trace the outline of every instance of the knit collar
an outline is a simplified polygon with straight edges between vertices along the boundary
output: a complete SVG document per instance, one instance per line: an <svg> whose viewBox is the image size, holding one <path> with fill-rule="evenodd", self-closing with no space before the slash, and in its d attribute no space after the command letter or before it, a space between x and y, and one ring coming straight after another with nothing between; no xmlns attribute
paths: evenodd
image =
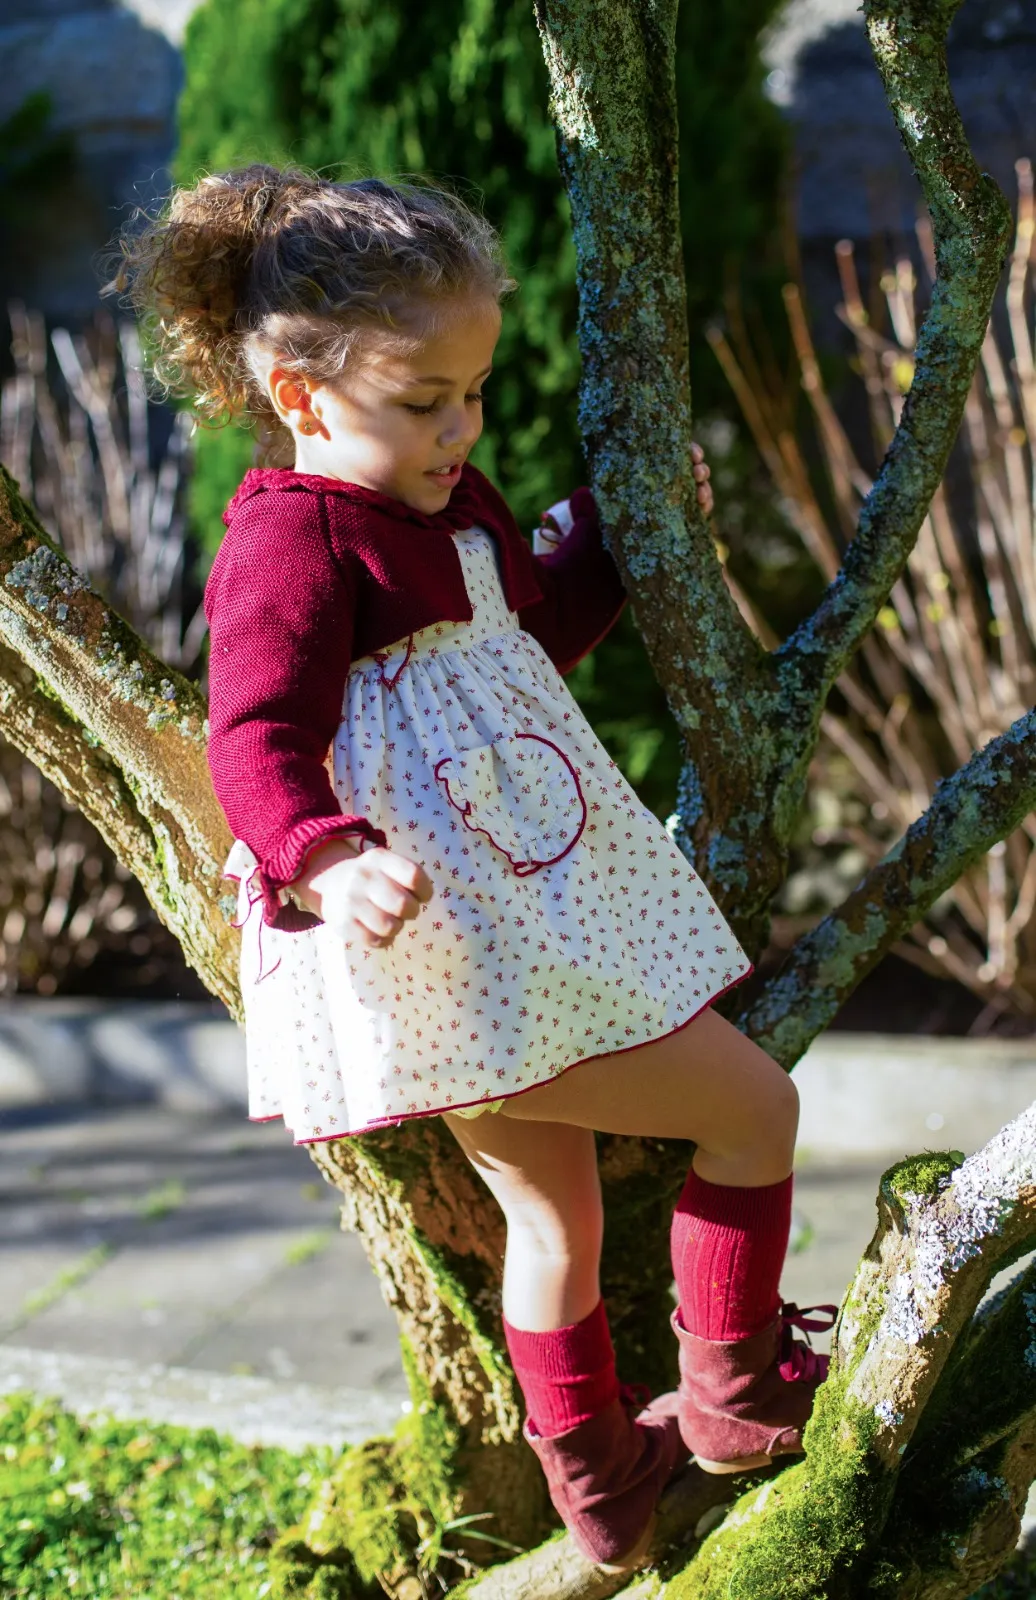
<svg viewBox="0 0 1036 1600"><path fill-rule="evenodd" d="M395 522L411 524L426 530L449 532L465 529L473 525L481 504L477 486L482 476L466 462L444 510L431 514L426 514L376 490L321 475L299 473L292 469L254 468L248 471L226 509L223 520L227 525L246 499L267 490L306 491L334 495L351 503L380 513Z"/></svg>

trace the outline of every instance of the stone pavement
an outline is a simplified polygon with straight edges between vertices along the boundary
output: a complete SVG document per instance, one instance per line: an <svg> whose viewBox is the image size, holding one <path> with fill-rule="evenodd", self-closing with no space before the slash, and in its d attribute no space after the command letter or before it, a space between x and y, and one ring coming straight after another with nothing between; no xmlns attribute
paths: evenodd
<svg viewBox="0 0 1036 1600"><path fill-rule="evenodd" d="M269 1443L347 1442L393 1426L406 1399L393 1315L386 1307L356 1237L340 1233L335 1193L278 1124L250 1124L237 1114L184 1114L161 1106L97 1107L9 1110L0 1117L0 1389L25 1387L63 1394L71 1405L189 1423L205 1421Z"/></svg>

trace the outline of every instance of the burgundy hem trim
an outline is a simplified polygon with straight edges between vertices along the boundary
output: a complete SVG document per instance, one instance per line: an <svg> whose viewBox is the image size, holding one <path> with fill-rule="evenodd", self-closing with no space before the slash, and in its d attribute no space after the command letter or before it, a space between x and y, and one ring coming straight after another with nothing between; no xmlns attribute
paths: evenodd
<svg viewBox="0 0 1036 1600"><path fill-rule="evenodd" d="M484 1097L471 1101L382 1119L357 1128L337 1131L332 1134L305 1139L292 1139L295 1146L323 1143L349 1137L357 1137L397 1126L403 1122L418 1120L518 1097L554 1081L575 1068L608 1056L627 1053L672 1036L687 1027L705 1011L749 978L755 969L751 962L746 971L707 1000L689 1017L667 1032L634 1045L622 1046L571 1062L558 1073L509 1094ZM249 1117L248 1121L263 1122L283 1118L283 1114L274 1114L268 1117Z"/></svg>
<svg viewBox="0 0 1036 1600"><path fill-rule="evenodd" d="M450 779L440 775L440 767L455 759L452 755L441 758L433 767L433 776L443 785L448 803L458 812L465 827L473 833L482 833L510 864L516 876L523 877L528 876L563 859L579 841L585 828L588 810L577 771L565 752L548 739L535 734L517 733L511 737L541 742L556 752L568 768L575 784L582 811L580 822L574 836L560 853L546 860L516 861L504 847L495 840L487 828L474 825L468 820L472 810L471 802L467 800L462 808L455 802L450 791ZM456 752L462 756L471 752Z"/></svg>

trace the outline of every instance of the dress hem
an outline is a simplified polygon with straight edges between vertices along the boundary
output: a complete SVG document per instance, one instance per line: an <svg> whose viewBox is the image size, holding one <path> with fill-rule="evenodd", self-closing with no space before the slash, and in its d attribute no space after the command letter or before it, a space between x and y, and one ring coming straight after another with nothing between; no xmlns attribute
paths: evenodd
<svg viewBox="0 0 1036 1600"><path fill-rule="evenodd" d="M519 1097L555 1081L574 1068L605 1057L629 1052L660 1041L681 1031L751 976L755 969L751 962L745 971L707 1000L689 1017L675 1027L651 1039L605 1051L570 1062L558 1072L525 1087L506 1094L485 1097L455 1105L449 1105L383 1118L356 1128L337 1131L331 1134L292 1140L295 1147L323 1143L382 1131L408 1121L419 1120ZM258 1123L283 1120L283 1113L274 1113L264 1116L249 1116L247 1120Z"/></svg>

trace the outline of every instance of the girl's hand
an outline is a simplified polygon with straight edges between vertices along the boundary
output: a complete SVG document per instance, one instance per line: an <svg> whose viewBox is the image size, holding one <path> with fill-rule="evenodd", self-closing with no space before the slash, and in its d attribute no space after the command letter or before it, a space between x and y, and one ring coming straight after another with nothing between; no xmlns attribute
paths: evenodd
<svg viewBox="0 0 1036 1600"><path fill-rule="evenodd" d="M542 514L540 526L533 532L533 554L538 555L550 554L558 548L570 532L578 517L597 514L589 489L575 490L572 500L579 497L574 512L571 500L559 501ZM711 516L714 508L713 492L710 482L710 469L705 460L703 448L696 442L691 443L692 474L695 481L697 501L706 517Z"/></svg>
<svg viewBox="0 0 1036 1600"><path fill-rule="evenodd" d="M533 555L542 555L549 554L556 550L570 531L574 523L569 500L558 501L547 511L542 513L539 527L533 533Z"/></svg>
<svg viewBox="0 0 1036 1600"><path fill-rule="evenodd" d="M713 493L710 482L710 470L705 461L703 448L698 444L692 441L691 448L692 471L696 486L696 499L706 517L711 516L713 509Z"/></svg>
<svg viewBox="0 0 1036 1600"><path fill-rule="evenodd" d="M557 502L541 515L540 526L533 533L533 555L547 555L555 551L578 523L597 522L597 509L591 491L583 486L575 490L569 499Z"/></svg>
<svg viewBox="0 0 1036 1600"><path fill-rule="evenodd" d="M360 852L350 839L335 839L314 852L306 869L291 887L306 907L316 913L342 941L380 948L390 946L406 920L414 920L433 894L433 885L419 863L380 846Z"/></svg>

